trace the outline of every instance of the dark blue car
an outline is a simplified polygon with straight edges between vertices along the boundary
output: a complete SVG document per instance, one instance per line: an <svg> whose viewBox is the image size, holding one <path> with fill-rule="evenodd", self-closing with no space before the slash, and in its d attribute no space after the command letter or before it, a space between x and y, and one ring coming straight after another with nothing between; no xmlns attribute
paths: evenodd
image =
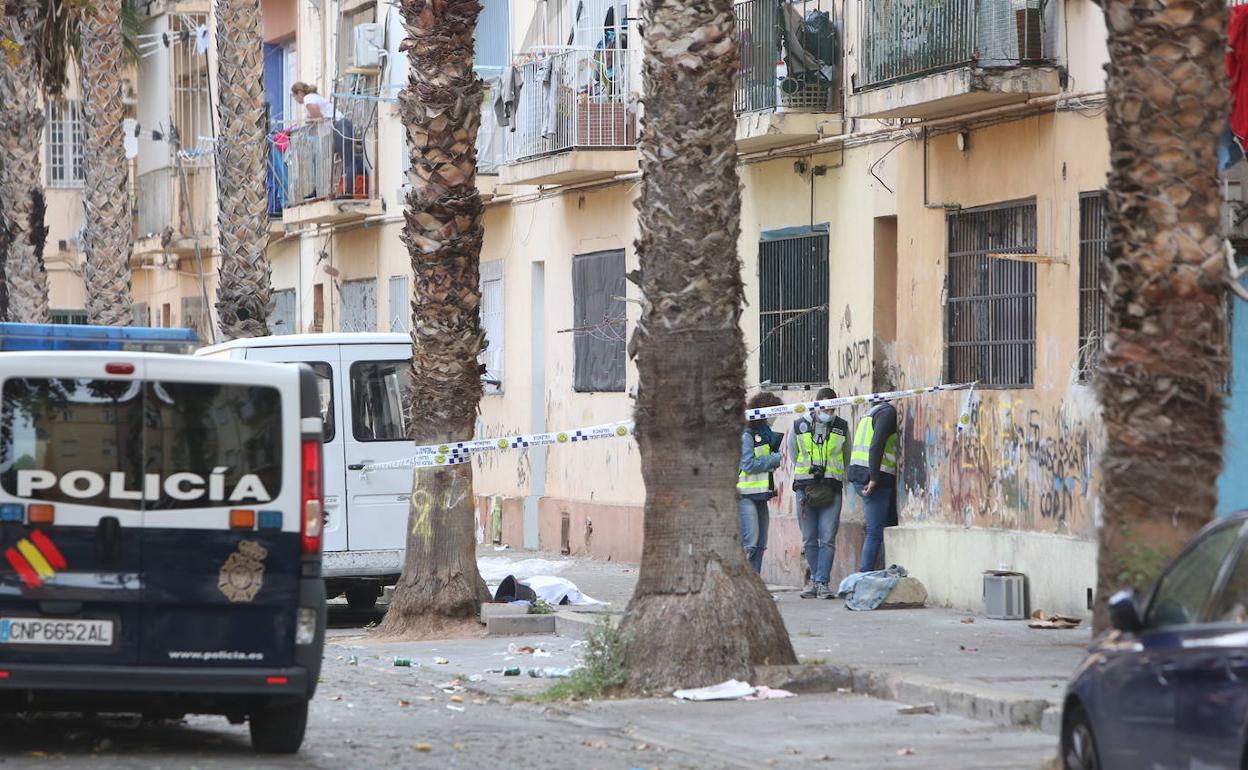
<svg viewBox="0 0 1248 770"><path fill-rule="evenodd" d="M1111 631L1096 639L1068 688L1062 723L1062 759L1066 770L1144 770L1180 768L1184 770L1248 770L1248 512L1212 522L1174 559L1142 603L1128 590L1110 599Z"/></svg>

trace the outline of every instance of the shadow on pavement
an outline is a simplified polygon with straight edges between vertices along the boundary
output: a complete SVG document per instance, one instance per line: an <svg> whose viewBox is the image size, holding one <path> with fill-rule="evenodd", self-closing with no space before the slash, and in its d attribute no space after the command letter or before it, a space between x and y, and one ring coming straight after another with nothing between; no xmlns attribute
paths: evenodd
<svg viewBox="0 0 1248 770"><path fill-rule="evenodd" d="M222 716L210 721L197 719L194 724L179 720L143 721L135 717L74 714L41 714L28 716L0 714L0 735L5 735L0 756L19 756L54 759L58 757L98 755L102 757L120 754L141 755L146 752L159 753L163 756L207 753L216 756L254 755L245 733L227 732L228 723ZM220 729L212 729L218 719Z"/></svg>

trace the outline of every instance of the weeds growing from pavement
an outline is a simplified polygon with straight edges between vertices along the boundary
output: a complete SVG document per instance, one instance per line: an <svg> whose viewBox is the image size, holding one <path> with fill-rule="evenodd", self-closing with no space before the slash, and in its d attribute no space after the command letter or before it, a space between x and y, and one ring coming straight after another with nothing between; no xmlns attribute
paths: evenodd
<svg viewBox="0 0 1248 770"><path fill-rule="evenodd" d="M626 671L623 660L626 637L607 615L602 615L585 637L585 650L580 667L574 670L569 678L560 681L536 696L534 700L541 702L602 698L619 689L626 681Z"/></svg>

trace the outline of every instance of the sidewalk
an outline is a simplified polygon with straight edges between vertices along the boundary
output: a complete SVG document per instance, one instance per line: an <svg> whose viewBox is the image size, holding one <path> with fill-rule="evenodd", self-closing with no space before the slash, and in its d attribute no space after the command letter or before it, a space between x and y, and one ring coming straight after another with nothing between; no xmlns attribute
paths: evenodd
<svg viewBox="0 0 1248 770"><path fill-rule="evenodd" d="M822 689L839 687L864 694L911 703L934 703L940 711L1010 726L1057 730L1060 704L1068 678L1081 660L1092 637L1088 627L1065 631L1029 629L1024 621L999 621L938 608L857 612L847 610L841 600L802 600L797 589L772 587L800 662L819 664L820 672L806 676L808 686ZM485 550L480 559L487 565L511 563L523 569L525 559L541 558L590 596L609 603L609 607L564 607L557 615L560 636L579 637L592 626L597 612L622 616L637 580L637 566L554 555Z"/></svg>

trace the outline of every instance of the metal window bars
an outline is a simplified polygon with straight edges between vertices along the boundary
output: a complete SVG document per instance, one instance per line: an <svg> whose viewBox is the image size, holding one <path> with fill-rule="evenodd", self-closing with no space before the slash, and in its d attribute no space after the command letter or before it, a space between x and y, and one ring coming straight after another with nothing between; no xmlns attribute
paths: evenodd
<svg viewBox="0 0 1248 770"><path fill-rule="evenodd" d="M637 119L633 85L636 51L621 48L552 50L518 66L522 85L512 127L498 129L506 132L506 160L510 163L574 149L627 149L636 145Z"/></svg>
<svg viewBox="0 0 1248 770"><path fill-rule="evenodd" d="M1035 263L1010 259L1005 254L1036 254L1037 214L1035 200L964 210L948 215L948 256L946 326L947 377L949 381L976 382L988 387L1030 387L1034 381L1035 355L1036 269Z"/></svg>
<svg viewBox="0 0 1248 770"><path fill-rule="evenodd" d="M54 99L47 104L47 135L46 142L48 186L56 188L81 187L85 179L82 139L83 139L80 107L78 101Z"/></svg>
<svg viewBox="0 0 1248 770"><path fill-rule="evenodd" d="M1059 0L858 0L858 57L856 89L864 90L971 64L987 68L1007 68L1016 66L1054 64L1058 56Z"/></svg>
<svg viewBox="0 0 1248 770"><path fill-rule="evenodd" d="M1079 247L1080 266L1079 307L1079 350L1078 373L1080 381L1085 381L1099 363L1105 327L1105 302L1101 287L1102 271L1109 240L1109 233L1107 213L1107 197L1104 190L1080 194Z"/></svg>
<svg viewBox="0 0 1248 770"><path fill-rule="evenodd" d="M759 250L760 294L760 380L773 385L821 385L829 382L829 237L826 232L761 242Z"/></svg>
<svg viewBox="0 0 1248 770"><path fill-rule="evenodd" d="M207 54L199 52L194 42L196 30L207 22L206 14L170 14L170 35L189 34L191 42L170 47L172 90L172 121L180 139L184 164L188 166L210 166L213 162L215 132L213 125L210 78Z"/></svg>
<svg viewBox="0 0 1248 770"><path fill-rule="evenodd" d="M842 16L839 2L835 0L745 0L735 5L740 61L735 84L735 108L738 113L784 110L838 112L843 106L842 70Z"/></svg>

